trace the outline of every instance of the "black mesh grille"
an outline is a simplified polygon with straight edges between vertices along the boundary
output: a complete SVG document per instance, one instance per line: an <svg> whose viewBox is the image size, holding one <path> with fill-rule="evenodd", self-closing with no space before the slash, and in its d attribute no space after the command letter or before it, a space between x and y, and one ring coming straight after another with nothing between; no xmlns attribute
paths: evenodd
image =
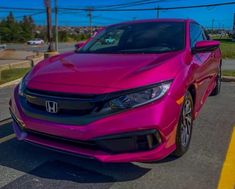
<svg viewBox="0 0 235 189"><path fill-rule="evenodd" d="M31 107L38 110L45 111L46 111L46 101L53 101L57 103L58 105L58 110L57 114L62 115L85 115L89 114L93 111L100 109L103 105L102 101L101 96L89 95L88 96L75 94L69 94L50 92L28 89L25 92L25 96L27 104Z"/></svg>

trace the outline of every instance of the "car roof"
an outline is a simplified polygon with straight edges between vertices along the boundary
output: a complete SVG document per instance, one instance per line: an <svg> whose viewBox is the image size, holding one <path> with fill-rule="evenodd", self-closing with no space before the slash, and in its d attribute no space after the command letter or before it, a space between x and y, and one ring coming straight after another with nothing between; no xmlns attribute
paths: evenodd
<svg viewBox="0 0 235 189"><path fill-rule="evenodd" d="M155 22L195 22L195 23L197 22L191 19L174 18L162 18L160 19L147 19L137 20L122 22L115 24L109 25L112 26L113 26L121 24L129 24L140 23Z"/></svg>

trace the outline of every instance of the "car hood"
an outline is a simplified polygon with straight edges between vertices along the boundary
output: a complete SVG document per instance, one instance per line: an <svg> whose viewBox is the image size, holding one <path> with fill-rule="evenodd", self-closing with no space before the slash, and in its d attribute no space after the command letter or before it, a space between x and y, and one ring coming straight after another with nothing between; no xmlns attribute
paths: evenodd
<svg viewBox="0 0 235 189"><path fill-rule="evenodd" d="M27 75L26 80L27 87L34 89L61 92L77 93L94 94L98 94L118 91L147 85L166 80L173 79L180 68L179 62L182 62L182 52L176 52L157 54L83 54L71 52L55 56L41 62L34 67L31 72Z"/></svg>

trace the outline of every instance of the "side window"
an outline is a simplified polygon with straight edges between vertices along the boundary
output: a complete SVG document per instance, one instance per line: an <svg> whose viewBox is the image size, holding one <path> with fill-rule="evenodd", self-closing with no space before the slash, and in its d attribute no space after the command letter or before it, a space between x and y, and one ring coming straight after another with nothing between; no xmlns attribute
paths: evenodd
<svg viewBox="0 0 235 189"><path fill-rule="evenodd" d="M199 25L195 23L190 23L190 43L191 47L194 47L196 42L204 40L206 40L206 38L205 34L200 25Z"/></svg>
<svg viewBox="0 0 235 189"><path fill-rule="evenodd" d="M208 40L208 36L207 36L205 31L203 27L201 26L199 27L201 28L203 35L203 40Z"/></svg>
<svg viewBox="0 0 235 189"><path fill-rule="evenodd" d="M205 33L206 40L211 40L211 39L207 31L207 30L204 29L204 33Z"/></svg>

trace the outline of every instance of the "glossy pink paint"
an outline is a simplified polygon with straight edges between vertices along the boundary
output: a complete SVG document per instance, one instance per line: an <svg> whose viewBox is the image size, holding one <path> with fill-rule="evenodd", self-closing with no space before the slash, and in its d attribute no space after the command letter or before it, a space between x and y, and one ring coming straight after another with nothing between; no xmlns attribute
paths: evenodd
<svg viewBox="0 0 235 189"><path fill-rule="evenodd" d="M173 81L169 90L164 97L149 104L111 115L83 126L79 125L68 125L45 121L29 117L24 114L19 103L18 86L16 87L11 99L11 109L15 116L24 123L26 128L45 133L67 138L83 140L89 140L97 137L114 134L135 131L140 131L148 129L156 129L160 132L162 139L161 145L152 150L144 152L127 153L114 155L99 151L83 149L61 143L54 142L28 135L24 140L68 152L89 156L104 162L119 162L142 161L149 161L162 159L175 150L175 143L176 129L178 124L181 107L177 102L185 93L189 87L194 87L196 95L194 101L194 117L196 117L203 104L215 86L215 80L221 61L221 53L219 49L212 52L193 54L191 52L189 33L189 24L192 20L165 19L160 20L147 20L146 22L153 21L165 21L186 22L186 45L183 51L158 54L82 54L70 52L55 56L41 62L33 68L26 78L26 84L28 88L48 91L69 93L88 94L104 94L144 86L172 79ZM207 42L209 41L196 44L200 46L210 43L215 45L215 41ZM136 22L144 22L146 21L133 21Z"/></svg>

